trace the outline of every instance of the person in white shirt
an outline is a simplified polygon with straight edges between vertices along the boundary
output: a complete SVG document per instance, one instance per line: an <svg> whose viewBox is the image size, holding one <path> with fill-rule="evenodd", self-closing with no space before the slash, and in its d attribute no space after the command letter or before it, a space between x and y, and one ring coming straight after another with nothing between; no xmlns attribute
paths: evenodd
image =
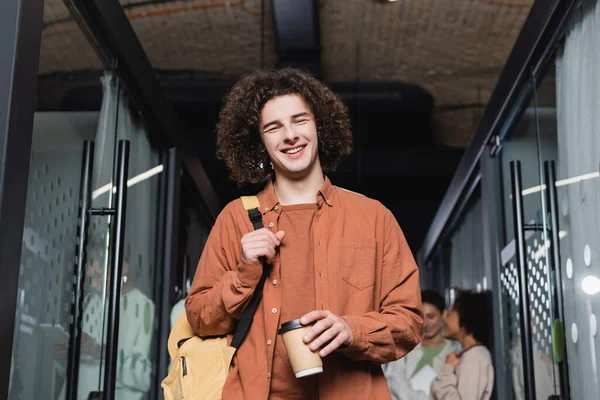
<svg viewBox="0 0 600 400"><path fill-rule="evenodd" d="M382 366L391 396L393 400L429 400L429 389L430 385L442 366L447 355L455 351L455 347L451 341L445 339L443 335L443 327L447 312L444 298L437 292L425 289L422 293L423 315L424 322L422 341L409 354L398 360Z"/></svg>

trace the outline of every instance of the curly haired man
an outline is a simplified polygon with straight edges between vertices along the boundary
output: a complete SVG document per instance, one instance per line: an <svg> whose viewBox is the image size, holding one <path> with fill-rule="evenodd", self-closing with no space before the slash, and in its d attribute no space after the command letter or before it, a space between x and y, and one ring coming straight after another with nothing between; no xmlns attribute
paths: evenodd
<svg viewBox="0 0 600 400"><path fill-rule="evenodd" d="M275 70L260 70L241 79L230 91L221 112L217 130L218 155L225 163L238 183L265 183L264 189L258 194L265 228L254 230L239 199L228 204L218 217L203 251L186 304L188 320L199 336L221 335L232 332L261 277L263 257L271 268L262 299L244 343L238 348L223 391L224 399L385 399L390 397L380 365L403 357L420 341L422 330L421 300L417 267L403 234L392 213L379 202L334 186L324 172L333 171L352 150L352 137L347 109L328 87L310 75L295 69L286 68ZM285 348L277 331L281 323L299 318L304 326L313 324L303 340L323 358L323 373L297 379L292 371Z"/></svg>

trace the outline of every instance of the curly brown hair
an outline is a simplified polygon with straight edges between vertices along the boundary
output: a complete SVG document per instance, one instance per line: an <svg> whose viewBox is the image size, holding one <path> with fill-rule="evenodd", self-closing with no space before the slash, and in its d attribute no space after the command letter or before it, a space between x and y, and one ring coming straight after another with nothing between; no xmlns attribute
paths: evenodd
<svg viewBox="0 0 600 400"><path fill-rule="evenodd" d="M342 102L328 87L311 75L298 69L286 67L281 69L265 69L256 71L243 78L232 87L221 110L217 127L217 157L225 162L231 173L231 178L240 184L247 183L260 183L266 181L273 172L268 166L270 161L261 140L259 128L261 112L265 104L273 98L289 94L296 94L302 97L314 115L318 138L318 149L321 166L324 171L335 171L344 156L349 155L352 151L352 135L350 129L350 122L347 108Z"/></svg>

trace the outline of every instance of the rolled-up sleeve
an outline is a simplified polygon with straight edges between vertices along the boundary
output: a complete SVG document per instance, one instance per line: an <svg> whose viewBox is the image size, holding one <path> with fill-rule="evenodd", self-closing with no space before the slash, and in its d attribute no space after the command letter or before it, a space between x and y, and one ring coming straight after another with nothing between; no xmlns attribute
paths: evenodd
<svg viewBox="0 0 600 400"><path fill-rule="evenodd" d="M364 360L379 364L395 361L408 353L420 342L423 322L421 308L421 296L418 269L412 253L400 228L393 215L389 211L385 217L386 233L384 238L382 276L381 281L381 300L378 311L371 312L358 316L342 316L352 329L353 339L349 346L340 350L349 357L356 360Z"/></svg>

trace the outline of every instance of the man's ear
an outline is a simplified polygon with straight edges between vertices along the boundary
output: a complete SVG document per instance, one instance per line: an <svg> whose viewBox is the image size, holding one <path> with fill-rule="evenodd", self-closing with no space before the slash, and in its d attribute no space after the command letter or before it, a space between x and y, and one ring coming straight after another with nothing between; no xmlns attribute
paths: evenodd
<svg viewBox="0 0 600 400"><path fill-rule="evenodd" d="M443 320L447 319L447 318L449 314L447 309L445 309L442 313L442 318Z"/></svg>

